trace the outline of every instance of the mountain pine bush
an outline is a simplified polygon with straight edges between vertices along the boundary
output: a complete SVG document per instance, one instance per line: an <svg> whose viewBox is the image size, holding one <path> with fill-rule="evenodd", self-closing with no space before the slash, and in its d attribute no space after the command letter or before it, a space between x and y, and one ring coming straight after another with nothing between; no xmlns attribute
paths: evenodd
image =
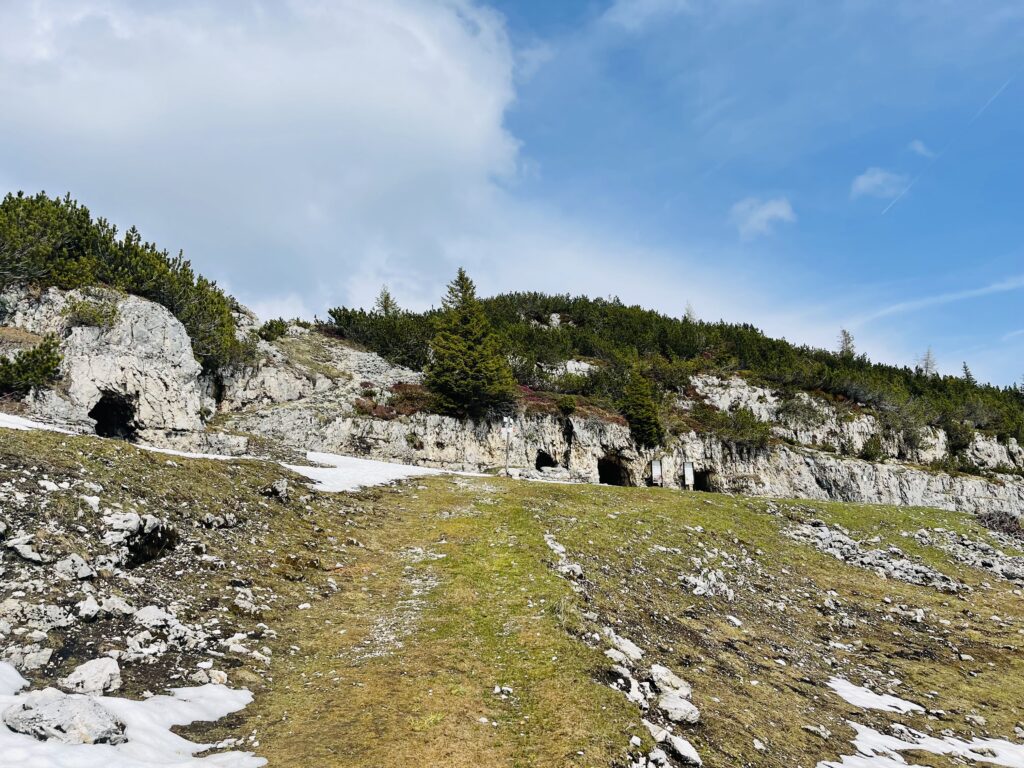
<svg viewBox="0 0 1024 768"><path fill-rule="evenodd" d="M799 345L766 336L752 325L679 318L609 299L528 292L506 294L478 300L507 359L517 361L514 369L518 383L539 389L615 402L622 401L631 361L639 359L643 374L657 391L684 392L693 374L705 372L723 375L738 373L789 394L804 391L826 396L837 402L861 403L883 420L891 434L900 433L908 448L921 442L924 427L959 421L1004 440L1012 437L1024 443L1024 387L986 385L962 376L925 375L911 367L875 363L854 349L851 341L841 353ZM420 370L426 363L433 326L440 312L403 313L401 327L391 325L382 316L360 310L338 308L330 311L334 332L377 351L389 359ZM544 377L543 367L579 357L600 363L589 375L550 381ZM744 423L718 424L753 445L764 441L759 428L741 416L735 421Z"/></svg>
<svg viewBox="0 0 1024 768"><path fill-rule="evenodd" d="M191 338L194 354L208 371L241 361L251 353L250 346L236 338L232 301L214 282L196 274L181 254L175 257L143 240L134 226L119 238L116 228L104 219L93 219L88 209L69 197L51 199L43 193L32 196L7 194L0 205L0 289L18 283L66 289L106 285L162 304L182 322Z"/></svg>
<svg viewBox="0 0 1024 768"><path fill-rule="evenodd" d="M47 386L58 380L61 358L58 341L54 336L49 336L32 348L20 351L10 358L0 358L0 395L8 395L23 396L34 388Z"/></svg>

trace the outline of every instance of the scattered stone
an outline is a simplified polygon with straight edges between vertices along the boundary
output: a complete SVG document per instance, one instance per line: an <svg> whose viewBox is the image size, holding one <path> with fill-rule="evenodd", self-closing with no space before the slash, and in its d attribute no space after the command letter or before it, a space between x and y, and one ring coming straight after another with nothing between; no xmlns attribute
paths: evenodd
<svg viewBox="0 0 1024 768"><path fill-rule="evenodd" d="M631 661L639 661L644 655L643 651L635 644L629 640L620 636L611 627L605 627L604 632L606 637L615 649L622 653L625 657Z"/></svg>
<svg viewBox="0 0 1024 768"><path fill-rule="evenodd" d="M41 564L46 562L45 558L30 545L34 538L32 535L23 535L5 541L3 546L12 550L25 560L37 564Z"/></svg>
<svg viewBox="0 0 1024 768"><path fill-rule="evenodd" d="M803 730L807 731L827 741L831 738L831 732L823 726L817 725L810 725L806 724L802 726Z"/></svg>
<svg viewBox="0 0 1024 768"><path fill-rule="evenodd" d="M282 478L275 481L261 491L264 496L278 499L282 502L287 502L289 498L289 488L287 479Z"/></svg>
<svg viewBox="0 0 1024 768"><path fill-rule="evenodd" d="M112 596L104 599L99 609L105 614L110 616L121 617L130 616L137 612L135 608L129 604L122 598L116 596Z"/></svg>
<svg viewBox="0 0 1024 768"><path fill-rule="evenodd" d="M696 724L700 719L700 713L697 707L688 700L678 691L671 690L658 697L657 706L671 722L677 723Z"/></svg>
<svg viewBox="0 0 1024 768"><path fill-rule="evenodd" d="M93 578L96 574L95 570L79 555L74 553L54 563L54 567L58 575L67 580L84 580Z"/></svg>
<svg viewBox="0 0 1024 768"><path fill-rule="evenodd" d="M99 605L92 594L88 594L83 600L76 604L76 609L80 618L85 621L92 621L99 613L101 609Z"/></svg>
<svg viewBox="0 0 1024 768"><path fill-rule="evenodd" d="M807 524L801 524L787 531L790 538L811 543L819 550L844 562L875 571L880 576L923 586L931 587L943 592L957 593L968 589L964 584L924 564L912 561L898 547L891 547L885 550L863 548L861 544L849 536L849 532L839 526L830 527L820 520L814 520Z"/></svg>
<svg viewBox="0 0 1024 768"><path fill-rule="evenodd" d="M70 675L58 681L59 685L67 691L75 693L99 695L118 690L121 685L121 678L120 669L116 660L109 657L101 657L84 663L76 668Z"/></svg>
<svg viewBox="0 0 1024 768"><path fill-rule="evenodd" d="M684 698L689 699L692 694L692 686L666 667L657 664L653 664L650 670L650 679L659 692L667 693L673 691L677 693Z"/></svg>

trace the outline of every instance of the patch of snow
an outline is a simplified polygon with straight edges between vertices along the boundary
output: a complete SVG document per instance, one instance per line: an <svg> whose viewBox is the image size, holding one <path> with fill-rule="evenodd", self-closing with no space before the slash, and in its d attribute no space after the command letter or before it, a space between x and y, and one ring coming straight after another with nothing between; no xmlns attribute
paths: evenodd
<svg viewBox="0 0 1024 768"><path fill-rule="evenodd" d="M443 470L405 465L318 452L307 452L306 460L323 466L283 465L287 468L315 482L318 490L326 492L346 492L369 486L381 485L414 477L444 474Z"/></svg>
<svg viewBox="0 0 1024 768"><path fill-rule="evenodd" d="M244 708L253 698L249 692L208 684L201 687L172 689L171 695L154 696L143 701L103 696L80 696L92 700L125 726L126 741L120 744L68 744L52 739L44 741L12 731L0 721L0 753L3 765L12 768L154 768L160 766L171 768L258 768L266 764L266 760L246 752L223 752L200 758L194 755L212 746L193 743L171 732L170 727L200 721L214 721ZM17 705L24 696L17 693L28 684L11 665L0 661L0 712Z"/></svg>
<svg viewBox="0 0 1024 768"><path fill-rule="evenodd" d="M4 428L23 431L28 430L40 430L56 432L66 434L76 434L70 430L10 414L0 413L0 428Z"/></svg>
<svg viewBox="0 0 1024 768"><path fill-rule="evenodd" d="M320 452L307 452L307 460L320 466L281 464L285 467L315 482L318 489L325 492L346 492L421 476L445 474L444 470L371 460ZM166 455L192 459L231 460L257 459L253 456L237 456L221 454L196 453L157 447L144 444L134 444L140 449ZM21 430L45 430L71 434L76 433L20 417L0 413L0 427ZM91 499L82 497L92 506Z"/></svg>
<svg viewBox="0 0 1024 768"><path fill-rule="evenodd" d="M817 763L817 768L907 768L908 764L899 753L906 751L915 751L941 755L949 755L973 762L1002 766L1006 768L1024 768L1024 744L1016 744L1000 739L986 739L974 738L970 742L953 737L937 738L905 728L906 738L887 735L867 726L848 721L848 725L857 732L853 745L859 754L843 756L839 761L825 761Z"/></svg>
<svg viewBox="0 0 1024 768"><path fill-rule="evenodd" d="M842 698L849 703L863 709L871 709L904 714L910 712L925 712L924 708L916 703L910 702L891 695L875 693L865 687L857 686L842 678L834 677L828 681L828 686Z"/></svg>
<svg viewBox="0 0 1024 768"><path fill-rule="evenodd" d="M172 449L162 448L141 443L134 443L135 447L148 451L167 455L193 459L227 460L246 459L250 459L255 457L247 456L188 452Z"/></svg>

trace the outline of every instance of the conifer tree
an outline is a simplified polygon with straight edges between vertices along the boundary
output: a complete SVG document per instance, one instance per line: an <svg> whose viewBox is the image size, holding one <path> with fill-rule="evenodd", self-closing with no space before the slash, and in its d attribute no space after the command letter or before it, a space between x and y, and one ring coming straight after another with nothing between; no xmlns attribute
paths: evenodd
<svg viewBox="0 0 1024 768"><path fill-rule="evenodd" d="M977 381L973 375L966 361L963 361L963 377L966 383L972 387L977 385Z"/></svg>
<svg viewBox="0 0 1024 768"><path fill-rule="evenodd" d="M515 392L515 383L508 362L501 352L496 338L476 296L475 285L461 267L455 279L449 284L446 295L442 301L444 310L438 322L437 331L430 345L431 358L426 367L424 383L433 394L441 411L459 416L480 416L492 408L512 402Z"/></svg>
<svg viewBox="0 0 1024 768"><path fill-rule="evenodd" d="M932 348L929 346L924 355L920 360L918 366L919 369L924 376L932 377L938 375L937 363Z"/></svg>
<svg viewBox="0 0 1024 768"><path fill-rule="evenodd" d="M374 306L374 312L379 315L385 317L389 317L397 314L401 311L397 302L386 285L383 285L376 299Z"/></svg>
<svg viewBox="0 0 1024 768"><path fill-rule="evenodd" d="M839 353L842 358L853 358L855 355L855 345L853 335L845 328L840 330L839 339Z"/></svg>
<svg viewBox="0 0 1024 768"><path fill-rule="evenodd" d="M661 444L664 437L664 431L659 418L652 385L640 372L635 365L629 373L620 410L627 420L634 440L640 445L651 447Z"/></svg>

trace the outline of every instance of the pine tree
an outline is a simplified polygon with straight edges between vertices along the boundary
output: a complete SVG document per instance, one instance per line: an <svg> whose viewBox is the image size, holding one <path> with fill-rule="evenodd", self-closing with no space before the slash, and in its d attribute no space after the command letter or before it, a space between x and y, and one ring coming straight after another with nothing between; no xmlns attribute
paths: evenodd
<svg viewBox="0 0 1024 768"><path fill-rule="evenodd" d="M692 304L688 301L686 305L684 318L687 322L691 323L695 323L699 321L699 318Z"/></svg>
<svg viewBox="0 0 1024 768"><path fill-rule="evenodd" d="M937 363L932 348L929 346L924 355L919 362L919 369L923 375L931 377L937 375Z"/></svg>
<svg viewBox="0 0 1024 768"><path fill-rule="evenodd" d="M381 289L376 299L374 306L374 312L380 316L387 317L397 314L401 311L397 302L385 284Z"/></svg>
<svg viewBox="0 0 1024 768"><path fill-rule="evenodd" d="M476 296L475 286L461 267L455 279L449 284L446 295L442 301L444 310L438 323L437 332L430 345L431 357L425 371L424 383L435 396L438 407L444 412L460 416L480 416L489 410L512 401L515 394L515 384L509 364L499 349L498 342Z"/></svg>
<svg viewBox="0 0 1024 768"><path fill-rule="evenodd" d="M846 329L841 329L839 336L839 353L842 358L853 358L855 355L855 347L853 335Z"/></svg>
<svg viewBox="0 0 1024 768"><path fill-rule="evenodd" d="M660 445L664 437L664 431L659 418L653 388L650 383L635 366L629 373L620 410L629 423L631 434L638 444L648 447Z"/></svg>
<svg viewBox="0 0 1024 768"><path fill-rule="evenodd" d="M977 382L965 360L963 363L963 377L966 383L973 387L977 385Z"/></svg>

